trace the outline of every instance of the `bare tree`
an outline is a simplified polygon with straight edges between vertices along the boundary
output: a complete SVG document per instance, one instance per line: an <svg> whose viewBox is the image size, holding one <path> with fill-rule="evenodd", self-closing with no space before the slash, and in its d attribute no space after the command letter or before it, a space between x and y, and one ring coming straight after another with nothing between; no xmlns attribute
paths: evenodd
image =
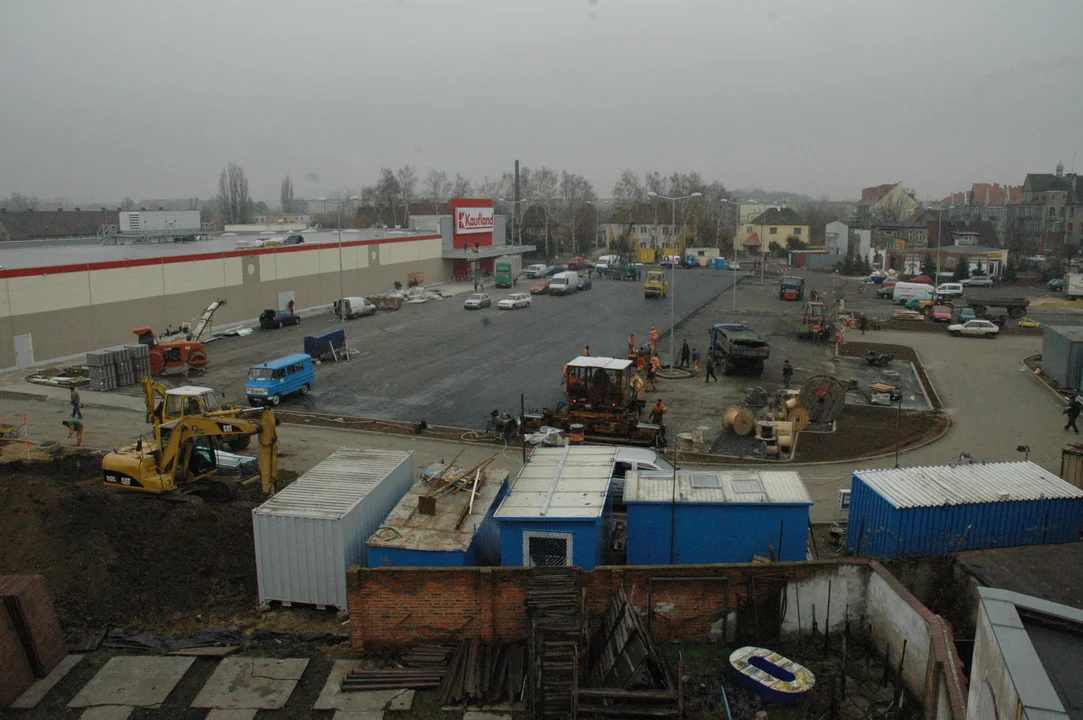
<svg viewBox="0 0 1083 720"><path fill-rule="evenodd" d="M451 189L450 197L457 198L466 197L470 197L474 191L470 180L457 173Z"/></svg>
<svg viewBox="0 0 1083 720"><path fill-rule="evenodd" d="M220 175L217 200L220 211L226 224L241 224L249 222L253 205L249 190L248 182L244 169L231 161Z"/></svg>
<svg viewBox="0 0 1083 720"><path fill-rule="evenodd" d="M120 204L120 209L122 210L129 211L131 210L136 206L132 198L125 196Z"/></svg>
<svg viewBox="0 0 1083 720"><path fill-rule="evenodd" d="M0 202L0 206L11 212L23 212L38 209L42 204L39 197L30 195L23 195L17 192L13 192L9 197Z"/></svg>
<svg viewBox="0 0 1083 720"><path fill-rule="evenodd" d="M288 173L283 179L281 183L280 194L280 199L281 211L284 213L291 213L295 212L295 199L293 183Z"/></svg>
<svg viewBox="0 0 1083 720"><path fill-rule="evenodd" d="M396 207L401 194L398 180L394 172L388 168L382 168L376 184L373 188L362 190L362 196L375 210L378 222L382 224L387 224L386 218L390 218L390 224L394 225L396 218Z"/></svg>
<svg viewBox="0 0 1083 720"><path fill-rule="evenodd" d="M643 202L647 199L646 193L647 189L636 173L630 170L624 170L613 188L613 198L618 210L628 210L638 203Z"/></svg>
<svg viewBox="0 0 1083 720"><path fill-rule="evenodd" d="M403 227L409 226L409 213L410 205L416 193L417 179L417 174L415 169L409 165L405 165L397 171L396 176L399 187L399 192L403 205Z"/></svg>
<svg viewBox="0 0 1083 720"><path fill-rule="evenodd" d="M431 212L436 213L450 199L452 190L452 184L446 171L439 171L430 168L427 173L424 184L423 193L424 197L430 204Z"/></svg>
<svg viewBox="0 0 1083 720"><path fill-rule="evenodd" d="M593 187L589 180L578 174L562 171L559 187L559 208L558 217L570 240L573 253L579 254L582 249L583 230L587 227L589 215L583 212L588 202L596 199Z"/></svg>

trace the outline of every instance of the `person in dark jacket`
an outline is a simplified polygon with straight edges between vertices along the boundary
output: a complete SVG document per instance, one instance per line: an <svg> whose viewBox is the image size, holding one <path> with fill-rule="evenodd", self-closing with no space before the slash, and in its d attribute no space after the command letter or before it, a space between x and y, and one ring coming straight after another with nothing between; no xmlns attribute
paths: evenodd
<svg viewBox="0 0 1083 720"><path fill-rule="evenodd" d="M81 398L79 393L76 388L72 388L69 397L72 408L71 417L81 419L83 418L81 411Z"/></svg>
<svg viewBox="0 0 1083 720"><path fill-rule="evenodd" d="M785 388L789 388L790 383L792 380L794 370L789 360L785 360L783 365L782 374Z"/></svg>
<svg viewBox="0 0 1083 720"><path fill-rule="evenodd" d="M682 341L682 346L680 352L680 360L678 364L678 367L688 368L690 364L690 358L691 352L686 339Z"/></svg>
<svg viewBox="0 0 1083 720"><path fill-rule="evenodd" d="M705 363L705 383L709 383L712 378L717 382L719 381L715 373L716 360L713 353L708 353Z"/></svg>
<svg viewBox="0 0 1083 720"><path fill-rule="evenodd" d="M1076 423L1079 416L1083 410L1083 400L1082 402L1077 394L1071 398L1068 405L1063 411L1067 416L1067 423L1064 430L1072 429L1079 435L1079 430Z"/></svg>

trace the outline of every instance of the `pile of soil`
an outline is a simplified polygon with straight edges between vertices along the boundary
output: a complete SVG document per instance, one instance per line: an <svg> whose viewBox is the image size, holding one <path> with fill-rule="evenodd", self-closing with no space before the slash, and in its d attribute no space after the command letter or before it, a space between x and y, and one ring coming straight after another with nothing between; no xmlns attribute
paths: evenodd
<svg viewBox="0 0 1083 720"><path fill-rule="evenodd" d="M62 455L48 462L10 462L0 465L0 573L44 574L63 628L69 629L107 625L137 631L184 634L199 626L235 626L235 615L253 615L258 602L251 511L258 502L258 488L243 488L244 498L223 504L211 504L191 495L166 498L104 487L101 477L101 457Z"/></svg>
<svg viewBox="0 0 1083 720"><path fill-rule="evenodd" d="M834 461L841 459L876 455L894 451L897 437L900 450L921 442L946 429L948 425L947 417L937 413L904 410L901 414L894 408L853 405L847 405L838 418L836 433L801 433L797 443L795 463Z"/></svg>

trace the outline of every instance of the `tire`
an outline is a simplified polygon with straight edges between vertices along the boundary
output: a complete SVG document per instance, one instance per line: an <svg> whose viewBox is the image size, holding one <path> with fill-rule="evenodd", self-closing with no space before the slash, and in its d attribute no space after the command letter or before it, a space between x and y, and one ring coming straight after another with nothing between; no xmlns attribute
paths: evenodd
<svg viewBox="0 0 1083 720"><path fill-rule="evenodd" d="M274 394L270 399L270 404L273 406L278 406L281 401L281 396L278 394Z"/></svg>
<svg viewBox="0 0 1083 720"><path fill-rule="evenodd" d="M986 333L985 337L988 339L994 339L997 337L998 333Z"/></svg>
<svg viewBox="0 0 1083 720"><path fill-rule="evenodd" d="M281 322L276 322L275 324L275 328L277 329L281 329L283 327L283 323Z"/></svg>
<svg viewBox="0 0 1083 720"><path fill-rule="evenodd" d="M300 390L300 395L304 396L308 395L311 389L310 383L305 383Z"/></svg>
<svg viewBox="0 0 1083 720"><path fill-rule="evenodd" d="M207 354L201 350L194 350L187 355L187 364L195 368L200 368L206 366L209 361Z"/></svg>
<svg viewBox="0 0 1083 720"><path fill-rule="evenodd" d="M231 438L226 443L230 450L230 451L235 453L240 452L248 448L251 440L251 436L246 435L242 436Z"/></svg>
<svg viewBox="0 0 1083 720"><path fill-rule="evenodd" d="M951 331L951 335L955 337L961 337L962 333L959 331Z"/></svg>
<svg viewBox="0 0 1083 720"><path fill-rule="evenodd" d="M1008 315L1013 318L1016 319L1024 317L1026 313L1025 308L1017 307L1008 308Z"/></svg>
<svg viewBox="0 0 1083 720"><path fill-rule="evenodd" d="M165 364L163 357L160 353L152 353L149 354L149 363L152 376L153 375L158 375L163 371Z"/></svg>

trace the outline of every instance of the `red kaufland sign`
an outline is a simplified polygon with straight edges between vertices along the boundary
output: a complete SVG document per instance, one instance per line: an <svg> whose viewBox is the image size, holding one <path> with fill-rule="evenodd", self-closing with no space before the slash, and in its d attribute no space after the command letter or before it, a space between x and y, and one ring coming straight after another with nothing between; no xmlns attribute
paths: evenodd
<svg viewBox="0 0 1083 720"><path fill-rule="evenodd" d="M468 234L492 233L495 227L495 220L493 207L457 207L455 211L455 234L459 235Z"/></svg>

